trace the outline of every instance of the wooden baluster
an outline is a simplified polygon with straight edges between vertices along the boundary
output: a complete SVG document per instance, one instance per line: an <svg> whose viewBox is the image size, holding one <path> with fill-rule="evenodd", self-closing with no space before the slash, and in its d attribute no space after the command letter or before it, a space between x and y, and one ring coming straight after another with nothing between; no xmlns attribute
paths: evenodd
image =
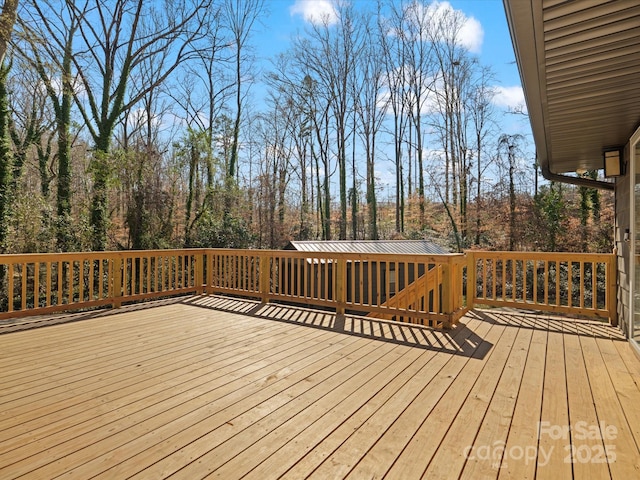
<svg viewBox="0 0 640 480"><path fill-rule="evenodd" d="M335 275L334 273L335 281L335 285L336 293L335 291L336 313L339 314L344 314L347 297L346 285L347 279L347 262L341 258L339 259L335 259Z"/></svg>
<svg viewBox="0 0 640 480"><path fill-rule="evenodd" d="M27 264L22 262L21 267L21 271L20 275L21 281L21 309L22 311L26 310L27 306L27 289L28 279Z"/></svg>
<svg viewBox="0 0 640 480"><path fill-rule="evenodd" d="M7 307L7 312L13 312L14 310L14 263L9 263L7 268L8 272L8 284Z"/></svg>
<svg viewBox="0 0 640 480"><path fill-rule="evenodd" d="M533 287L532 298L532 302L535 306L538 302L537 300L538 284L537 280L538 264L538 260L533 260Z"/></svg>
<svg viewBox="0 0 640 480"><path fill-rule="evenodd" d="M525 303L527 302L527 276L528 262L526 258L523 258L522 263L522 302Z"/></svg>
<svg viewBox="0 0 640 480"><path fill-rule="evenodd" d="M121 305L123 274L123 262L121 256L116 256L113 260L110 270L111 269L110 282L113 286L112 296L113 300L113 308L119 308Z"/></svg>
<svg viewBox="0 0 640 480"><path fill-rule="evenodd" d="M382 303L381 296L381 266L382 262L379 260L375 262L376 266L375 265L376 273L376 288L374 304L379 307Z"/></svg>
<svg viewBox="0 0 640 480"><path fill-rule="evenodd" d="M40 305L39 299L40 281L40 262L36 261L34 264L34 290L33 288L34 293L33 308L38 309Z"/></svg>
<svg viewBox="0 0 640 480"><path fill-rule="evenodd" d="M512 283L511 300L515 303L517 299L517 260L513 255L511 258L511 279Z"/></svg>
<svg viewBox="0 0 640 480"><path fill-rule="evenodd" d="M259 256L260 280L260 291L263 304L269 303L270 286L271 280L270 269L271 257L266 254Z"/></svg>
<svg viewBox="0 0 640 480"><path fill-rule="evenodd" d="M441 311L449 319L444 322L444 328L451 328L453 308L452 296L453 292L452 283L452 271L450 262L450 258L447 261L442 263L442 298Z"/></svg>
<svg viewBox="0 0 640 480"><path fill-rule="evenodd" d="M45 285L46 292L45 307L51 306L51 297L52 291L51 293L52 279L52 272L51 261L46 261L46 287Z"/></svg>
<svg viewBox="0 0 640 480"><path fill-rule="evenodd" d="M88 290L89 288L88 295L88 301L90 301L94 300L95 296L94 295L94 287L95 265L95 261L92 257L88 260L89 264L89 275Z"/></svg>
<svg viewBox="0 0 640 480"><path fill-rule="evenodd" d="M580 260L579 265L579 293L580 299L579 304L581 309L585 308L584 307L584 299L586 291L585 279L584 272L584 266L585 262Z"/></svg>
<svg viewBox="0 0 640 480"><path fill-rule="evenodd" d="M568 295L567 306L570 307L572 306L572 295L573 291L572 276L572 262L570 259L567 263L567 270L568 274L567 285Z"/></svg>
<svg viewBox="0 0 640 480"><path fill-rule="evenodd" d="M615 256L611 256L607 262L605 262L605 273L606 277L605 284L605 302L604 309L608 310L609 320L612 326L618 326L617 306L616 285L616 264L617 260Z"/></svg>
<svg viewBox="0 0 640 480"><path fill-rule="evenodd" d="M497 258L493 258L491 261L492 281L491 280L492 294L492 299L496 301L497 289Z"/></svg>
<svg viewBox="0 0 640 480"><path fill-rule="evenodd" d="M83 303L84 299L84 266L85 260L80 258L79 262L78 283L79 283L78 287L79 295L78 299L79 303Z"/></svg>
<svg viewBox="0 0 640 480"><path fill-rule="evenodd" d="M561 284L560 269L561 271L560 261L556 260L554 263L555 267L555 301L554 305L559 306L561 303L560 299L561 297Z"/></svg>
<svg viewBox="0 0 640 480"><path fill-rule="evenodd" d="M477 288L476 284L477 282L477 260L476 253L472 251L469 251L465 253L467 256L467 307L473 308L476 300ZM494 273L494 283L496 281Z"/></svg>

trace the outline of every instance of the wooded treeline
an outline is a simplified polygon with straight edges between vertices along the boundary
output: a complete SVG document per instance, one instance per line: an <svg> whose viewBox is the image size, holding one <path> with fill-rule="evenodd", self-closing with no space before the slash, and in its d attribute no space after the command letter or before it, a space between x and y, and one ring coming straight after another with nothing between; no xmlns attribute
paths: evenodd
<svg viewBox="0 0 640 480"><path fill-rule="evenodd" d="M612 197L590 189L544 184L538 187L537 170L525 136L501 131L499 116L510 115L493 105L498 81L470 50L463 33L469 19L446 4L391 1L345 3L292 39L291 48L272 60L269 69L259 70L254 33L268 24L268 3L263 0L111 0L22 0L0 75L0 249L4 252L26 252L184 247L243 247L280 248L292 239L430 238L454 250L470 248L610 251L612 243Z"/></svg>

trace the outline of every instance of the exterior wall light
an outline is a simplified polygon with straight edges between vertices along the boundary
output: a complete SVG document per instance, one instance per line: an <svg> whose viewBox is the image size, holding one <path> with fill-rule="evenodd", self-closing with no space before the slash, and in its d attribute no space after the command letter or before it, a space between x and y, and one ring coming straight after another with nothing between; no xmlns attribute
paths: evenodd
<svg viewBox="0 0 640 480"><path fill-rule="evenodd" d="M623 175L623 156L621 148L613 148L604 150L603 154L604 166L604 173L606 178L617 177Z"/></svg>

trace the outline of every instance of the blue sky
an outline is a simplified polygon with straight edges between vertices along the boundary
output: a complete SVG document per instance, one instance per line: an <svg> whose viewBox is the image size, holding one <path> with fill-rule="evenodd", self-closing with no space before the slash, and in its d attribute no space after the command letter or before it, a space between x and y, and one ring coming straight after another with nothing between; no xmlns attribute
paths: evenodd
<svg viewBox="0 0 640 480"><path fill-rule="evenodd" d="M463 40L470 51L478 56L481 64L490 66L495 73L497 94L494 98L501 133L524 135L529 141L523 152L523 169L527 170L533 162L532 137L528 119L522 115L508 113L509 109L517 108L527 110L524 106L524 98L507 23L502 0L450 0L448 1L436 1L437 8L452 8L463 12L468 19L467 38ZM338 1L351 1L363 5L376 0L266 0L270 14L262 19L262 26L254 37L257 53L263 70L268 70L270 66L268 59L289 48L292 37L301 32L312 22L315 16L332 12L332 4ZM376 169L376 175L382 184L391 188L395 181L395 167L388 161L380 161ZM258 84L253 87L252 96L259 101L266 92L263 85ZM424 4L433 3L428 0L417 0Z"/></svg>
<svg viewBox="0 0 640 480"><path fill-rule="evenodd" d="M470 25L468 39L472 51L479 56L482 64L491 66L496 74L498 94L495 102L497 106L506 108L522 104L523 98L521 86L505 15L502 0L452 0L437 2L443 5L461 11L467 16ZM255 37L259 57L264 60L284 51L289 47L292 36L301 31L317 16L324 13L330 13L332 4L337 0L266 0L270 14L261 20L263 24ZM349 0L358 4L364 4L375 0ZM265 63L264 68L270 67Z"/></svg>

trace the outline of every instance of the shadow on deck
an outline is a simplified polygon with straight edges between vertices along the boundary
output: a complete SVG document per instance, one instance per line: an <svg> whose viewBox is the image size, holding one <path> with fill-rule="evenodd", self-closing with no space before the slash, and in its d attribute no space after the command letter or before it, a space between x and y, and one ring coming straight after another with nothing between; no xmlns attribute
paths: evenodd
<svg viewBox="0 0 640 480"><path fill-rule="evenodd" d="M503 310L474 310L447 332L415 325L214 296L196 296L130 306L115 310L34 318L0 324L0 382L0 478L53 478L63 474L70 478L402 478L635 478L640 470L640 363L618 330L603 323Z"/></svg>

